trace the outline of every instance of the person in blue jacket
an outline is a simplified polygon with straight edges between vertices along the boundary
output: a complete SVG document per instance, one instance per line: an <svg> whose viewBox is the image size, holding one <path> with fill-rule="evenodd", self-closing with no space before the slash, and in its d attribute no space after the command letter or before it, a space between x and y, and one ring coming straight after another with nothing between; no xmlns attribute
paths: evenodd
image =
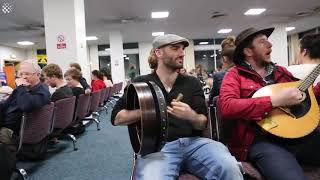
<svg viewBox="0 0 320 180"><path fill-rule="evenodd" d="M28 61L23 61L20 65L18 72L18 76L15 80L17 87L8 98L4 101L0 102L0 143L3 144L9 145L11 150L15 150L17 142L17 138L16 138L19 134L20 125L23 113L24 112L31 112L40 108L45 105L50 103L50 93L48 87L44 84L40 82L40 78L41 70L39 66L36 62Z"/></svg>

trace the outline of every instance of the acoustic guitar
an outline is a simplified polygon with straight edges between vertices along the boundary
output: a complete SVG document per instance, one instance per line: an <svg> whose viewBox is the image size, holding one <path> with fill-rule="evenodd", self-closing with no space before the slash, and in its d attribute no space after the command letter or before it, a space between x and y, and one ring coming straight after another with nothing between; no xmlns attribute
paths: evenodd
<svg viewBox="0 0 320 180"><path fill-rule="evenodd" d="M264 119L258 122L257 122L260 127L266 131L274 135L285 138L299 138L307 135L311 133L318 126L319 122L319 109L316 98L314 94L312 85L313 83L320 73L320 64L313 69L313 70L304 80L300 81L284 83L280 83L266 86L260 89L254 93L253 98L258 97L266 96L270 96L281 91L282 89L290 87L297 87L303 94L304 99L300 104L288 107L281 107L273 108L270 114Z"/></svg>

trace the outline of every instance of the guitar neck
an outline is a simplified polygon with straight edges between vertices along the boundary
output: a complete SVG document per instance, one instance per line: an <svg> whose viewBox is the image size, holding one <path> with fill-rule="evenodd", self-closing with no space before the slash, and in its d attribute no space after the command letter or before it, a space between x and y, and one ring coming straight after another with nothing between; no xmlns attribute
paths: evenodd
<svg viewBox="0 0 320 180"><path fill-rule="evenodd" d="M304 92L305 91L311 86L320 73L320 64L316 66L312 71L312 72L307 75L307 76L298 87L299 90Z"/></svg>

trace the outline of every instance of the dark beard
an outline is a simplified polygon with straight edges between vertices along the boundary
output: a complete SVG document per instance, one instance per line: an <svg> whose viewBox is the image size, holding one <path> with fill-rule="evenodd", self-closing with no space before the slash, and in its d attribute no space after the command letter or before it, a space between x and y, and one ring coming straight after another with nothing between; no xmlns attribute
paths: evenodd
<svg viewBox="0 0 320 180"><path fill-rule="evenodd" d="M181 70L179 69L183 68L183 64L179 65L181 64L174 63L176 62L171 58L168 58L164 60L164 65L168 68L174 70Z"/></svg>

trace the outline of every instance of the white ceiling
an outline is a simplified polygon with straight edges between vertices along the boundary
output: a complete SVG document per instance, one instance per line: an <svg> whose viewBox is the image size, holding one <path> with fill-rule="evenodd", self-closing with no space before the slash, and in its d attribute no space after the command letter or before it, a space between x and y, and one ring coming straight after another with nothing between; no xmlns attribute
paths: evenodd
<svg viewBox="0 0 320 180"><path fill-rule="evenodd" d="M163 31L167 33L175 33L191 39L206 38L217 38L227 36L216 33L221 28L230 28L234 30L230 33L236 35L242 30L250 26L259 27L266 27L278 24L283 24L287 26L295 26L297 29L289 33L299 32L316 27L320 25L320 12L316 13L312 13L314 8L320 7L320 0L218 0L116 0L85 0L85 3L87 35L95 35L100 39L95 42L89 42L89 44L108 44L108 32L118 30L122 32L124 42L151 41L153 37L150 35L154 31ZM28 30L20 31L4 29L12 29L29 25L38 26L43 24L43 0L0 0L0 3L7 1L14 2L14 13L7 15L0 12L0 44L18 47L16 41L27 40L38 42L35 47L39 47L43 48L45 44L41 27L37 30ZM242 14L250 8L260 8L267 8L266 12L259 16L249 17ZM150 16L152 11L170 11L169 19L162 19L152 20ZM141 22L132 22L116 24L109 23L111 19L131 18L136 16ZM226 16L213 19L210 18L214 12L219 12L227 15ZM296 14L302 12L311 12L311 14L305 17L300 17Z"/></svg>

